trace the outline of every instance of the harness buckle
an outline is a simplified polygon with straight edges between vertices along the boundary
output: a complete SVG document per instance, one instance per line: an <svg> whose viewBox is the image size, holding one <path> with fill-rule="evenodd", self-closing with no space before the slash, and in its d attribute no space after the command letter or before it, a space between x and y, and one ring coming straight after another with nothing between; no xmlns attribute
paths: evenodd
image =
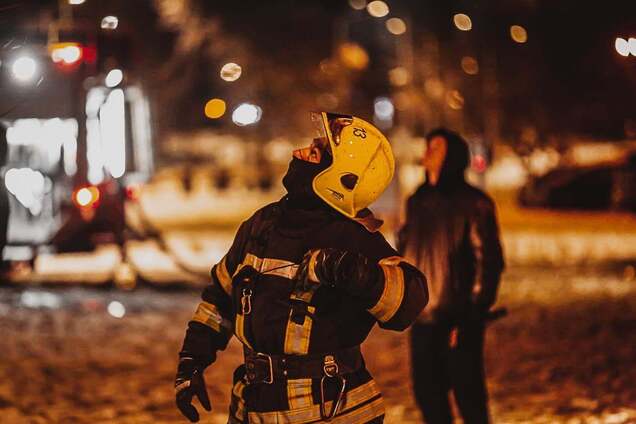
<svg viewBox="0 0 636 424"><path fill-rule="evenodd" d="M324 362L323 369L326 377L333 377L337 376L338 372L339 372L338 365L335 360L334 356L330 355L326 355L324 359Z"/></svg>
<svg viewBox="0 0 636 424"><path fill-rule="evenodd" d="M244 288L242 291L241 303L242 309L242 315L249 315L251 312L252 307L251 302L252 290L248 288Z"/></svg>
<svg viewBox="0 0 636 424"><path fill-rule="evenodd" d="M325 421L330 421L335 417L339 410L345 393L346 385L346 379L339 375L339 370L338 365L333 355L325 355L323 369L325 375L321 378L320 385L320 393L321 399L320 406L321 418ZM337 398L333 404L331 410L328 414L326 410L325 391L324 387L326 378L338 378L340 385L340 389Z"/></svg>

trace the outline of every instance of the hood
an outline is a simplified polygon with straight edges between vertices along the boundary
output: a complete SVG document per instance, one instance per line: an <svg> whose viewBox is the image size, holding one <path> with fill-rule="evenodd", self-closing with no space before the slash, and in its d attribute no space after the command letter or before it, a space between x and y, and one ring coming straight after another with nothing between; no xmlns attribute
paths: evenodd
<svg viewBox="0 0 636 424"><path fill-rule="evenodd" d="M447 139L447 153L445 158L437 185L441 187L460 183L465 181L464 173L469 164L470 156L468 145L464 141L453 139Z"/></svg>

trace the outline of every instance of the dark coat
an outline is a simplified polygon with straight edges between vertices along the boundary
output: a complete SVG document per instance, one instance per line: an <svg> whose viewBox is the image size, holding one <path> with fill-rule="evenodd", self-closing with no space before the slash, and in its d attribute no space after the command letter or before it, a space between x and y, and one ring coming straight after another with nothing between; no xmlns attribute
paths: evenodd
<svg viewBox="0 0 636 424"><path fill-rule="evenodd" d="M495 302L501 274L504 264L494 203L484 192L466 183L463 176L464 167L447 160L438 183L435 187L425 183L410 197L407 204L406 221L398 236L398 250L405 259L419 268L426 277L429 285L429 302L420 319L424 321L455 320L465 319L472 312L484 312Z"/></svg>

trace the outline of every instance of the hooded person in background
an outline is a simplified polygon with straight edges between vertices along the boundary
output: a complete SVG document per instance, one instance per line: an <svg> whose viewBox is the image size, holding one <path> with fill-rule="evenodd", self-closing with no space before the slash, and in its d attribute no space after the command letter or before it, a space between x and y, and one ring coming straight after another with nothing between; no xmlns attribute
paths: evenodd
<svg viewBox="0 0 636 424"><path fill-rule="evenodd" d="M312 114L319 133L309 147L296 150L283 181L287 194L284 198L259 210L241 225L228 254L211 270L211 282L203 291L202 300L189 324L182 347L175 384L177 406L189 420L198 422L199 414L191 401L195 395L206 410L211 408L203 379L204 369L215 361L217 352L225 348L233 333L244 346L244 362L234 373L229 423L309 423L328 421L335 423L381 423L385 414L382 397L362 358L360 345L377 322L381 328L402 331L413 322L426 304L428 296L425 279L418 270L403 260L378 231L380 223L366 207L380 195L392 180L394 161L388 140L372 125L356 117L323 113Z"/></svg>
<svg viewBox="0 0 636 424"><path fill-rule="evenodd" d="M426 172L426 180L408 200L405 224L399 233L398 251L426 275L429 283L430 301L411 331L412 374L416 400L428 424L453 423L448 391L453 391L459 411L467 424L489 422L483 362L484 324L487 313L495 301L501 273L504 266L494 203L485 193L467 183L464 176L470 157L467 144L458 134L445 129L437 129L427 135L427 148L423 161Z"/></svg>

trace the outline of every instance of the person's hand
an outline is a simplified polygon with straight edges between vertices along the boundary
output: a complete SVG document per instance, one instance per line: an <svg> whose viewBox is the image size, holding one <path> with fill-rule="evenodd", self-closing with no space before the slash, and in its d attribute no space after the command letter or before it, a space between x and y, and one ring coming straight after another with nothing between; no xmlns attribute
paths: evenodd
<svg viewBox="0 0 636 424"><path fill-rule="evenodd" d="M193 397L196 396L205 410L211 411L211 404L207 392L203 375L203 367L197 365L193 358L183 357L179 362L175 384L176 404L182 414L192 422L199 422L199 414L196 408L192 404Z"/></svg>
<svg viewBox="0 0 636 424"><path fill-rule="evenodd" d="M317 285L350 290L358 286L364 286L369 280L375 276L377 266L373 266L366 257L358 253L329 248L311 250L306 253L300 265L296 275L296 287L301 287L305 290L310 290Z"/></svg>

